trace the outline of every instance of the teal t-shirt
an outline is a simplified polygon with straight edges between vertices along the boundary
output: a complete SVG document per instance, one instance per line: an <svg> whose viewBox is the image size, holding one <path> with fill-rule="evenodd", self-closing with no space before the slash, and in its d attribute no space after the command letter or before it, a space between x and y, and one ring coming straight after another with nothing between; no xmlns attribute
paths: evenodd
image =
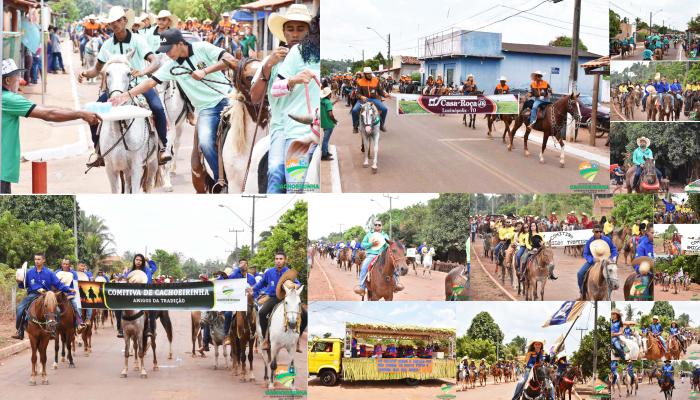
<svg viewBox="0 0 700 400"><path fill-rule="evenodd" d="M19 117L28 117L36 105L19 94L2 88L2 139L0 155L1 170L0 175L0 180L16 184L19 180L20 160L19 119Z"/></svg>
<svg viewBox="0 0 700 400"><path fill-rule="evenodd" d="M205 68L216 64L224 54L225 50L203 41L188 44L190 56L173 60L168 58L152 76L155 81L159 83L171 80L178 82L195 108L196 112L216 106L231 90L231 86L221 70L207 75L205 78L214 81L205 83L192 78L190 74L174 75L171 70L175 67L184 67L192 71ZM177 68L176 73L184 72L182 68Z"/></svg>
<svg viewBox="0 0 700 400"><path fill-rule="evenodd" d="M371 254L375 255L380 254L388 247L388 243L386 243L378 250L371 250L372 244L369 240L374 233L373 231L368 231L362 240L362 245L366 250L367 254ZM382 236L388 241L391 240L387 234L381 231Z"/></svg>
<svg viewBox="0 0 700 400"><path fill-rule="evenodd" d="M270 106L269 128L270 134L284 128L283 119L284 114L281 111L278 105L280 98L276 98L272 96L272 83L275 81L281 62L274 65L271 69L269 79L266 90L267 95ZM261 78L262 70L262 66L266 63L270 56L266 56L262 61L259 68L254 77L252 83L254 84L257 80Z"/></svg>
<svg viewBox="0 0 700 400"><path fill-rule="evenodd" d="M240 42L241 49L243 57L249 57L249 51L251 50L255 50L256 39L257 40L255 36L251 34L244 37Z"/></svg>
<svg viewBox="0 0 700 400"><path fill-rule="evenodd" d="M155 53L160 46L160 35L157 31L159 26L155 25L143 30L143 36L146 41L150 47L151 51Z"/></svg>
<svg viewBox="0 0 700 400"><path fill-rule="evenodd" d="M285 138L290 139L296 139L310 132L310 126L298 123L289 117L290 114L300 116L312 114L319 108L320 88L318 84L312 81L308 84L309 98L309 102L307 99L305 85L300 84L296 85L290 93L285 96L280 97L278 105L281 109L283 118ZM307 69L310 70L318 77L320 76L320 62L316 61L308 63L304 62L300 50L300 45L295 45L291 49L280 66L276 76L287 79L292 77Z"/></svg>
<svg viewBox="0 0 700 400"><path fill-rule="evenodd" d="M145 68L148 55L155 54L142 35L134 34L127 30L127 35L123 42L116 40L114 36L105 41L98 54L97 59L103 64L109 62L109 55L120 54L127 54L131 49L136 49L131 61L131 67L142 72ZM135 79L134 85L141 83L145 78L142 76Z"/></svg>

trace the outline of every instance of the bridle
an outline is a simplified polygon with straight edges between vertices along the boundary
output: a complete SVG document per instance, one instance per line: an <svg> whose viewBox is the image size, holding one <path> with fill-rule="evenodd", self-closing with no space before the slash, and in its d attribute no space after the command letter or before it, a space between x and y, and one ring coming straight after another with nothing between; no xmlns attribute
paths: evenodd
<svg viewBox="0 0 700 400"><path fill-rule="evenodd" d="M300 333L301 319L301 302L296 310L289 310L287 304L287 299L285 296L285 300L283 300L284 321L285 333L291 329L293 332ZM290 314L296 314L296 322L293 327L290 325L288 315Z"/></svg>
<svg viewBox="0 0 700 400"><path fill-rule="evenodd" d="M578 110L578 100L574 100L571 95L567 95L566 107L563 117L560 110L556 110L557 112L555 116L555 107L561 108L560 104L563 103L563 98L552 104L552 109L550 113L550 117L551 129L553 130L555 137L559 137L559 133L563 127L570 125L572 123L577 123L582 119ZM573 117L571 123L566 122L566 115L570 113Z"/></svg>

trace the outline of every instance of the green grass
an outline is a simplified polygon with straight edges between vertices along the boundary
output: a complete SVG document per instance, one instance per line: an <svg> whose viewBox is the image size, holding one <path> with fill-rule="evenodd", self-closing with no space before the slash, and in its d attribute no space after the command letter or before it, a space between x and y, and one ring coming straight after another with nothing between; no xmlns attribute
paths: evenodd
<svg viewBox="0 0 700 400"><path fill-rule="evenodd" d="M518 114L518 106L517 102L510 101L506 101L502 102L500 101L495 101L497 107L496 109L498 114Z"/></svg>
<svg viewBox="0 0 700 400"><path fill-rule="evenodd" d="M425 110L414 100L400 100L399 105L400 109L406 114L428 114L429 112Z"/></svg>

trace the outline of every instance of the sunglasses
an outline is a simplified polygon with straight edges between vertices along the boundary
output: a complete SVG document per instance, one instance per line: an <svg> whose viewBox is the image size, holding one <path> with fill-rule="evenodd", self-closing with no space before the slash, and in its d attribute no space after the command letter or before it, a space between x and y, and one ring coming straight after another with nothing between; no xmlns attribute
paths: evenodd
<svg viewBox="0 0 700 400"><path fill-rule="evenodd" d="M382 224L374 224L374 226L382 226Z"/></svg>

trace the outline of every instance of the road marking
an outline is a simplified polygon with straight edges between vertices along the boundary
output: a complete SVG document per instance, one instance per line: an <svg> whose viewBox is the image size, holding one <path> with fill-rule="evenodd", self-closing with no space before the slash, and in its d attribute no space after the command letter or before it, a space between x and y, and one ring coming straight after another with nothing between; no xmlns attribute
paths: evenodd
<svg viewBox="0 0 700 400"><path fill-rule="evenodd" d="M489 141L493 139L491 138L446 138L442 139L436 139L440 142L456 142L475 141L473 142L480 141Z"/></svg>
<svg viewBox="0 0 700 400"><path fill-rule="evenodd" d="M330 282L330 280L324 270L319 263L319 268L321 271L325 279L328 286L328 287L331 291L332 297L333 295L332 301L337 301L337 298L334 290ZM316 254L316 259L320 260L318 261L320 262L321 261L319 256L317 255Z"/></svg>
<svg viewBox="0 0 700 400"><path fill-rule="evenodd" d="M330 167L331 189L331 193L342 193L342 186L340 177L339 164L339 155L337 149L335 145L329 145L329 152L333 157Z"/></svg>
<svg viewBox="0 0 700 400"><path fill-rule="evenodd" d="M510 294L510 292L506 290L503 286L499 284L497 280L493 278L493 277L485 267L481 261L480 256L479 258L478 252L475 251L474 254L478 262L482 269L489 277L497 287L501 289L510 299L514 301L518 301L514 296Z"/></svg>

